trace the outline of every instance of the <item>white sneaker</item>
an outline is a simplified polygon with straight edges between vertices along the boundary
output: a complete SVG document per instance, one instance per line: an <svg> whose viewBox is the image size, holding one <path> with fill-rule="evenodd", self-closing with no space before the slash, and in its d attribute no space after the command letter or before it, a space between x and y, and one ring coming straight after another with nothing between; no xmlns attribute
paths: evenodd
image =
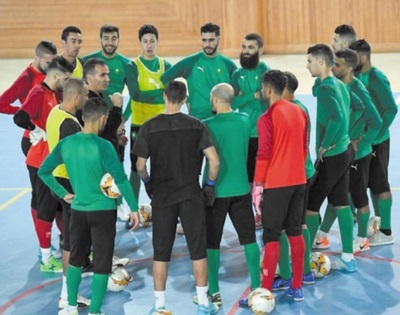
<svg viewBox="0 0 400 315"><path fill-rule="evenodd" d="M379 231L375 233L370 237L368 238L370 247L371 246L376 246L393 244L394 243L394 239L393 235L386 235L380 231Z"/></svg>
<svg viewBox="0 0 400 315"><path fill-rule="evenodd" d="M77 309L76 309L72 311L68 311L68 308L67 307L62 309L58 312L58 315L79 315L79 313Z"/></svg>
<svg viewBox="0 0 400 315"><path fill-rule="evenodd" d="M378 216L374 216L369 219L367 227L367 237L370 237L375 233L379 231L381 223L381 218Z"/></svg>
<svg viewBox="0 0 400 315"><path fill-rule="evenodd" d="M368 239L366 238L357 237L354 241L353 244L353 253L361 252L366 251L368 251L370 248Z"/></svg>
<svg viewBox="0 0 400 315"><path fill-rule="evenodd" d="M79 295L78 294L77 303L77 307L80 308L84 308L89 307L91 300ZM68 300L66 299L62 299L60 296L58 304L59 309L66 309L68 306Z"/></svg>
<svg viewBox="0 0 400 315"><path fill-rule="evenodd" d="M117 214L118 218L122 221L128 221L130 217L130 210L123 204L119 204L117 208Z"/></svg>
<svg viewBox="0 0 400 315"><path fill-rule="evenodd" d="M176 233L179 234L184 234L184 231L181 223L179 223L177 224Z"/></svg>
<svg viewBox="0 0 400 315"><path fill-rule="evenodd" d="M328 237L326 236L319 237L318 234L315 238L312 248L315 249L326 249L330 247L330 243Z"/></svg>
<svg viewBox="0 0 400 315"><path fill-rule="evenodd" d="M104 315L106 314L102 312L100 313L89 313L89 315Z"/></svg>

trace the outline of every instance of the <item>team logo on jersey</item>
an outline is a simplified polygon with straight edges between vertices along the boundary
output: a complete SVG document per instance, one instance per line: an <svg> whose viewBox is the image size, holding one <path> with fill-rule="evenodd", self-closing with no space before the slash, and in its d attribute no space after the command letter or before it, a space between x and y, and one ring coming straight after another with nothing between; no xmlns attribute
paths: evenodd
<svg viewBox="0 0 400 315"><path fill-rule="evenodd" d="M204 72L204 68L206 67L202 66L204 67L197 66L197 70L198 69L203 72Z"/></svg>
<svg viewBox="0 0 400 315"><path fill-rule="evenodd" d="M220 73L221 71L220 67L219 69L218 67L217 72Z"/></svg>
<svg viewBox="0 0 400 315"><path fill-rule="evenodd" d="M149 78L149 83L154 85L157 89L160 89L161 88L160 84L155 81L154 78Z"/></svg>
<svg viewBox="0 0 400 315"><path fill-rule="evenodd" d="M353 164L355 165L351 165L351 168L355 169L356 172L358 169L358 164Z"/></svg>
<svg viewBox="0 0 400 315"><path fill-rule="evenodd" d="M246 76L240 76L241 79L244 80Z"/></svg>

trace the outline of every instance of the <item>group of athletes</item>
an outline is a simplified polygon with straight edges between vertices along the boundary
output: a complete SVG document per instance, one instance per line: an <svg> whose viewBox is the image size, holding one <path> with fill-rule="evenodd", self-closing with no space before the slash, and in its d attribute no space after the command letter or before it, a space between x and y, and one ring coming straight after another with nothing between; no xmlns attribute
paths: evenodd
<svg viewBox="0 0 400 315"><path fill-rule="evenodd" d="M338 217L343 253L332 264L332 268L348 272L357 272L357 264L353 254L373 246L392 244L391 215L392 198L388 181L389 145L389 128L397 112L389 82L383 73L371 65L371 48L365 40L357 40L355 30L349 25L340 25L335 30L331 47L321 43L308 48L307 68L316 79L312 91L317 100L316 139L316 162L312 161L308 150L311 125L307 109L294 95L299 83L293 73L270 69L260 58L263 52L263 40L257 33L249 33L243 38L239 69L232 60L219 53L220 27L212 22L200 27L202 50L181 60L173 66L157 54L159 35L156 27L147 23L137 31L142 54L131 60L118 52L119 28L113 25L103 25L100 30L101 50L78 58L82 42L82 32L75 26L66 27L61 34L62 53L58 55L55 44L42 40L36 47L34 61L0 97L0 112L14 115L14 123L25 130L21 143L32 187L31 212L40 248L40 268L42 272L64 272L58 314L77 315L79 307L89 307L89 314L102 314L101 307L113 261L117 208L124 210L121 197L117 202L102 195L99 186L101 177L108 172L113 176L130 210L125 216L133 230L139 226L138 201L141 182L151 199L153 222L153 271L155 303L149 314L166 308L165 293L167 271L179 219L185 234L195 277L197 314L216 314L222 305L218 279L220 263L220 246L225 221L228 213L243 246L252 289L285 290L285 294L296 301L303 301L302 285L315 283L309 264L311 248L329 248L328 231ZM93 272L91 301L78 294L82 274L89 270ZM62 234L62 256L50 245L53 220ZM367 193L368 187L379 227L367 236L370 213ZM123 168L124 149L129 141L130 145L131 171L128 179ZM263 228L262 278L260 279L260 249L256 240L256 228ZM126 84L130 99L124 113L122 94ZM356 208L357 236L353 242L353 216L351 207ZM321 225L320 208L327 197L328 203ZM131 124L128 140L124 126L129 119ZM241 306L249 306L246 298L239 302ZM278 262L281 275L274 277ZM185 104L189 115L180 112Z"/></svg>

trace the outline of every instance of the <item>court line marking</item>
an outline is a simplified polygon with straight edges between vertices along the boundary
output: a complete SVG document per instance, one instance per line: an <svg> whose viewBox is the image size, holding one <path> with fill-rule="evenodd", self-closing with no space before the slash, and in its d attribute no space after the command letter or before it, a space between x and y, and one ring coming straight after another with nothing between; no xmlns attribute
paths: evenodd
<svg viewBox="0 0 400 315"><path fill-rule="evenodd" d="M29 188L23 188L20 192L2 204L0 206L0 212L4 210L19 199L32 190Z"/></svg>

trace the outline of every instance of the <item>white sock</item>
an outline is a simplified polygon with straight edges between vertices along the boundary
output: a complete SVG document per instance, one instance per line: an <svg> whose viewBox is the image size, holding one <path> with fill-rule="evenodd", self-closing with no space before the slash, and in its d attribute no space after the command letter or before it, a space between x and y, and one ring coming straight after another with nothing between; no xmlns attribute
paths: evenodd
<svg viewBox="0 0 400 315"><path fill-rule="evenodd" d="M155 307L156 309L160 307L165 307L165 291L154 291L155 299Z"/></svg>
<svg viewBox="0 0 400 315"><path fill-rule="evenodd" d="M48 263L49 259L51 256L51 247L49 248L40 248L42 255L42 259L41 259L44 264Z"/></svg>
<svg viewBox="0 0 400 315"><path fill-rule="evenodd" d="M61 299L67 300L68 295L67 294L67 288L66 277L64 274L62 277L62 284L61 293L60 295Z"/></svg>
<svg viewBox="0 0 400 315"><path fill-rule="evenodd" d="M341 258L346 262L348 262L354 259L354 255L351 253L342 253Z"/></svg>
<svg viewBox="0 0 400 315"><path fill-rule="evenodd" d="M318 229L317 236L317 237L321 238L326 236L329 234L323 231L319 230Z"/></svg>
<svg viewBox="0 0 400 315"><path fill-rule="evenodd" d="M69 312L77 311L77 306L72 306L68 305L67 310Z"/></svg>
<svg viewBox="0 0 400 315"><path fill-rule="evenodd" d="M208 290L208 286L200 287L201 286L196 286L196 290L198 298L198 304L201 305L209 306L208 293L207 295Z"/></svg>

